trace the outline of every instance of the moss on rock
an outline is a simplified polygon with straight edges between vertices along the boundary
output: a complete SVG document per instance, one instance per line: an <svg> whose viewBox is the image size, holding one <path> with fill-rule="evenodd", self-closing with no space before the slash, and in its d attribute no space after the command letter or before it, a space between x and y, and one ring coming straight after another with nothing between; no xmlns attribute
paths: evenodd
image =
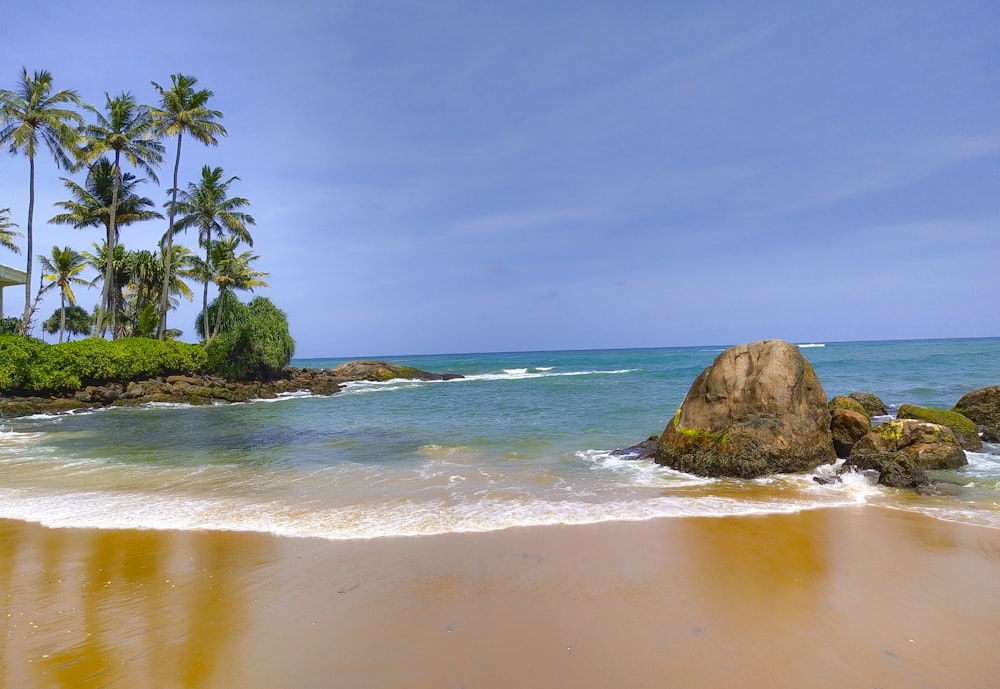
<svg viewBox="0 0 1000 689"><path fill-rule="evenodd" d="M868 417L870 416L862 403L856 399L848 396L834 396L828 403L828 408L831 412L837 409L842 409L859 413Z"/></svg>
<svg viewBox="0 0 1000 689"><path fill-rule="evenodd" d="M977 426L972 420L957 412L937 408L923 407L908 404L904 404L898 409L897 419L916 419L947 427L951 430L955 437L965 450L976 451L982 449L982 442L979 436Z"/></svg>

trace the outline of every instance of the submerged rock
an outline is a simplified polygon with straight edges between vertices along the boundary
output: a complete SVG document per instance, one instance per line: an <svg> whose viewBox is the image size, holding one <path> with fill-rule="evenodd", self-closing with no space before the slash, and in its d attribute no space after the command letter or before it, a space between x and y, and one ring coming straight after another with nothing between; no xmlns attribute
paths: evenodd
<svg viewBox="0 0 1000 689"><path fill-rule="evenodd" d="M629 447L614 450L609 454L629 460L642 460L655 458L659 437L654 435L649 437L645 441Z"/></svg>
<svg viewBox="0 0 1000 689"><path fill-rule="evenodd" d="M812 367L803 357L797 345L779 340L764 340L730 348L718 356L694 381L681 406L660 437L656 457L657 463L697 475L751 478L773 473L805 471L835 460L826 395Z"/></svg>

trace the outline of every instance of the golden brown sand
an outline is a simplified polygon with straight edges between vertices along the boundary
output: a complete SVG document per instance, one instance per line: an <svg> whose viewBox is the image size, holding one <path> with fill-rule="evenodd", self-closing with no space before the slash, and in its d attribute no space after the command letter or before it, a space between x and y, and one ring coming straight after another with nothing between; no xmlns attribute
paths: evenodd
<svg viewBox="0 0 1000 689"><path fill-rule="evenodd" d="M492 533L348 542L332 542L240 533L58 530L0 520L0 591L3 600L0 687L240 688L407 687L736 688L994 688L1000 685L1000 532L868 506L761 517L678 519L587 526L524 528Z"/></svg>

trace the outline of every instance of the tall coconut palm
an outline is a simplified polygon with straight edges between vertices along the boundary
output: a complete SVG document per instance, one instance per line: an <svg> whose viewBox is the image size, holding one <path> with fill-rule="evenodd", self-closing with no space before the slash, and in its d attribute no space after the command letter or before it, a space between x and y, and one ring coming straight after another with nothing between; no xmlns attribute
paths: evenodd
<svg viewBox="0 0 1000 689"><path fill-rule="evenodd" d="M249 201L241 197L228 197L229 185L240 178L234 176L224 180L224 173L221 167L211 168L207 165L202 168L201 178L198 184L189 183L187 190L180 192L176 208L181 217L175 221L174 232L184 231L191 226L199 231L199 242L205 251L205 265L211 265L211 251L214 237L232 236L252 247L253 241L247 227L255 224L254 217L238 209L249 207ZM206 275L203 280L203 332L207 335L210 331L208 320L208 287L210 280Z"/></svg>
<svg viewBox="0 0 1000 689"><path fill-rule="evenodd" d="M89 167L83 186L68 178L62 178L63 184L73 197L69 200L56 202L55 205L65 211L49 219L48 223L70 225L76 228L100 227L105 229L105 242L112 233L111 212L116 174L112 162L106 157L102 157ZM163 215L151 209L156 205L150 198L138 196L137 187L146 180L124 172L119 181L118 198L115 207L114 232L119 231L121 227L145 220L162 219ZM117 233L115 238L116 244L118 239Z"/></svg>
<svg viewBox="0 0 1000 689"><path fill-rule="evenodd" d="M23 237L23 234L14 230L17 225L10 220L9 216L10 208L4 208L0 210L0 246L9 250L16 254L21 254L21 249L14 241L14 237Z"/></svg>
<svg viewBox="0 0 1000 689"><path fill-rule="evenodd" d="M72 289L72 284L83 285L91 284L77 275L89 266L86 257L68 246L61 249L57 246L53 246L50 256L40 255L39 258L43 271L42 279L49 282L46 286L41 288L40 293L58 286L60 292L60 319L59 342L62 343L65 330L66 304L67 300L71 305L76 305L76 299Z"/></svg>
<svg viewBox="0 0 1000 689"><path fill-rule="evenodd" d="M37 71L30 75L23 67L21 81L14 90L0 90L0 144L7 145L11 154L24 153L29 161L29 198L26 231L26 259L25 306L19 331L22 335L27 334L32 309L31 284L33 257L33 219L35 195L35 163L38 150L43 144L49 151L58 167L73 167L71 157L78 142L77 126L83 122L83 116L66 105L81 107L81 101L74 90L53 91L53 77L48 71Z"/></svg>
<svg viewBox="0 0 1000 689"><path fill-rule="evenodd" d="M168 89L155 82L151 83L160 95L160 105L150 109L157 132L162 136L177 136L177 143L170 203L168 207L168 228L162 242L164 249L163 289L161 293L160 320L157 331L158 338L163 340L167 327L168 295L170 291L168 283L172 278L171 260L178 187L178 175L183 136L186 131L196 140L206 145L218 146L218 138L227 134L223 125L217 121L223 117L220 111L209 109L206 105L213 92L207 89L194 90L198 79L190 75L172 74L171 78L172 86Z"/></svg>
<svg viewBox="0 0 1000 689"><path fill-rule="evenodd" d="M96 111L97 123L86 125L83 129L84 142L83 153L86 159L93 160L106 153L113 153L113 170L112 201L110 211L108 263L105 267L104 290L95 323L95 335L102 327L105 307L111 320L111 332L114 339L116 330L114 326L115 311L110 304L111 294L115 291L114 269L112 260L117 233L117 201L122 181L121 160L123 156L133 167L141 170L153 180L158 181L154 168L162 163L164 147L156 138L154 123L148 107L138 104L131 93L124 92L114 97L106 94L106 114Z"/></svg>
<svg viewBox="0 0 1000 689"><path fill-rule="evenodd" d="M260 257L248 250L236 253L241 241L235 237L228 237L212 243L208 262L199 259L195 265L195 271L207 282L212 282L218 289L216 318L210 334L204 327L208 322L207 318L199 330L208 345L218 336L224 317L224 308L227 293L236 290L252 290L257 287L270 287L263 279L270 274L254 270L250 265Z"/></svg>

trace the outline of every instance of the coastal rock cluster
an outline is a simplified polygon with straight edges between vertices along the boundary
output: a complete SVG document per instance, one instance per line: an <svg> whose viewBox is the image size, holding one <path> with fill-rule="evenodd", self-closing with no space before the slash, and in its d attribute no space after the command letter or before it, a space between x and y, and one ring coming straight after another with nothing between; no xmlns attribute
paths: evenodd
<svg viewBox="0 0 1000 689"><path fill-rule="evenodd" d="M86 387L69 396L33 397L0 397L0 419L43 413L55 413L109 406L134 406L151 403L179 403L197 405L245 402L257 399L274 399L280 395L303 392L319 395L331 395L339 391L345 383L359 381L382 381L400 378L423 380L446 380L462 377L456 374L437 374L382 361L357 361L343 364L333 369L286 368L280 376L266 381L230 381L212 376L175 376Z"/></svg>
<svg viewBox="0 0 1000 689"><path fill-rule="evenodd" d="M652 458L658 463L696 475L752 478L769 474L805 471L840 458L845 460L841 470L878 471L880 484L896 487L921 487L930 483L926 470L956 469L968 463L964 451L980 451L983 440L995 442L1000 433L1000 386L978 390L963 397L950 411L903 404L894 417L874 426L872 418L889 416L885 403L872 393L857 392L827 400L816 374L795 345L778 340L766 340L727 349L695 380L677 412L661 435L617 453L632 458Z"/></svg>

